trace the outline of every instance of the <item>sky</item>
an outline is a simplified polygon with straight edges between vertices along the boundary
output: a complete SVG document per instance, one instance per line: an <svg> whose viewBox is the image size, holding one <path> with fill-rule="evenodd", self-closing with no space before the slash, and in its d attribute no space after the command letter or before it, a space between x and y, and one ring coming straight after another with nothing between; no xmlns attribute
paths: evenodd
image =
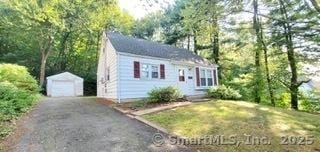
<svg viewBox="0 0 320 152"><path fill-rule="evenodd" d="M119 4L120 8L127 11L136 19L142 18L143 17L149 13L152 13L160 10L164 8L162 7L166 7L169 5L174 3L174 0L124 0L119 0ZM160 3L155 3L154 1L158 1ZM147 1L148 1L150 2L148 3ZM151 4L153 5L150 5Z"/></svg>

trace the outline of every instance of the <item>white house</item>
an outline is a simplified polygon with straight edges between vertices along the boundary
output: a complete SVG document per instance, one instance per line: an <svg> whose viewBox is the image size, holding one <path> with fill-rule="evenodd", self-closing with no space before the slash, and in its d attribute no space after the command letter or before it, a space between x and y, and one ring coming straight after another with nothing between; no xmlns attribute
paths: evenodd
<svg viewBox="0 0 320 152"><path fill-rule="evenodd" d="M75 96L83 96L83 79L80 77L75 75L68 72L64 72L59 74L47 77L47 96L56 97Z"/></svg>
<svg viewBox="0 0 320 152"><path fill-rule="evenodd" d="M218 85L217 71L217 65L211 64L199 56L188 50L177 48L172 46L130 37L115 33L104 32L101 47L97 73L97 96L100 98L105 98L117 102L134 101L134 99L147 97L149 91L156 87L177 86L183 94L187 96L195 96L204 95L209 87L216 86Z"/></svg>

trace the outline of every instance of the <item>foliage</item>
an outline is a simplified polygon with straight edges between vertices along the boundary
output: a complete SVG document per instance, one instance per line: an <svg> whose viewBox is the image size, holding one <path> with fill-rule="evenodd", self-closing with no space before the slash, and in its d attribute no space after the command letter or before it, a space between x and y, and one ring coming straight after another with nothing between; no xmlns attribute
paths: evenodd
<svg viewBox="0 0 320 152"><path fill-rule="evenodd" d="M36 93L39 91L39 87L37 81L31 76L26 67L21 66L13 64L0 64L0 82L8 82L12 84L18 88L19 89L34 92L32 93Z"/></svg>
<svg viewBox="0 0 320 152"><path fill-rule="evenodd" d="M164 42L178 46L177 43L181 40L185 43L191 43L185 41L191 34L191 39L198 39L192 43L197 50L196 53L212 62L219 63L220 78L219 82L236 89L241 93L243 99L251 101L260 101L264 104L272 105L277 102L276 106L286 107L287 102L285 98L286 93L296 96L299 85L300 85L301 69L298 65L303 65L307 63L314 64L319 58L319 27L317 21L320 17L316 3L312 0L301 1L295 0L291 2L285 0L267 1L254 1L257 7L250 1L235 1L205 0L201 1L183 0L177 0L173 6L169 7L164 11L162 19L160 23ZM291 69L297 68L297 73L293 70L288 70L288 66ZM254 15L256 24L252 24ZM289 32L287 27L291 28Z"/></svg>
<svg viewBox="0 0 320 152"><path fill-rule="evenodd" d="M91 95L96 94L96 77L98 54L102 32L106 30L127 34L131 33L134 18L127 13L122 11L115 0L111 0L105 1L101 0L53 1L40 1L18 0L0 1L0 12L2 17L0 19L0 62L15 63L26 66L30 71L32 75L38 78L42 69L39 63L43 63L45 65L44 69L47 76L67 71L77 74L85 79L84 84L86 86L85 95ZM42 56L43 48L46 48L47 59Z"/></svg>
<svg viewBox="0 0 320 152"><path fill-rule="evenodd" d="M66 71L74 73L84 78L85 95L94 95L96 91L96 70L101 36L104 29L151 40L159 41L178 46L178 43L187 43L197 49L196 53L207 59L212 63L219 63L219 83L229 86L239 91L243 100L254 101L255 86L259 85L259 95L262 103L271 104L271 94L269 90L273 90L276 106L286 107L288 94L297 95L298 88L301 75L301 69L298 64L313 63L319 59L319 22L320 16L317 1L311 0L295 0L255 1L259 6L254 10L251 1L213 0L194 1L190 0L178 0L163 11L157 12L135 21L128 13L121 10L116 0L105 1L101 0L80 0L72 1L64 0L58 1L0 0L0 62L16 63L28 67L32 75L38 78L42 68L39 63L46 63L45 68L46 76ZM42 52L38 50L47 47L50 51L46 62L42 61ZM255 22L260 24L260 32L256 32L251 20L255 13ZM297 77L293 76L296 72L287 69L297 66ZM261 58L261 67L257 69L258 62L257 57ZM270 62L263 64L263 56ZM147 0L153 4L160 3L154 0ZM264 51L265 47L267 52L255 54ZM287 56L290 51L290 60Z"/></svg>
<svg viewBox="0 0 320 152"><path fill-rule="evenodd" d="M0 64L0 137L5 137L11 132L11 128L8 122L28 110L38 98L39 87L37 82L28 72L26 67L21 66L12 64Z"/></svg>
<svg viewBox="0 0 320 152"><path fill-rule="evenodd" d="M132 35L135 37L149 40L160 41L161 39L161 37L157 37L157 33L159 30L160 26L160 22L162 19L162 14L158 13L153 13L155 14L150 14L143 18L138 20L134 23L133 28Z"/></svg>
<svg viewBox="0 0 320 152"><path fill-rule="evenodd" d="M242 96L240 95L238 90L235 90L228 86L228 87L224 85L221 85L217 87L212 87L208 90L207 95L212 98L221 99L233 100L237 100L241 98Z"/></svg>
<svg viewBox="0 0 320 152"><path fill-rule="evenodd" d="M9 127L11 126L5 123L1 122L0 123L0 136L1 138L4 137L8 136L12 131L13 130Z"/></svg>
<svg viewBox="0 0 320 152"><path fill-rule="evenodd" d="M301 110L307 111L310 112L320 112L320 98L319 94L316 93L318 92L312 91L308 93L300 93L300 104Z"/></svg>
<svg viewBox="0 0 320 152"><path fill-rule="evenodd" d="M177 99L181 97L181 93L180 92L177 88L170 86L169 87L155 88L148 92L148 100L151 102L162 103L169 102L173 102L177 100Z"/></svg>
<svg viewBox="0 0 320 152"><path fill-rule="evenodd" d="M31 93L30 91L22 90L7 82L0 82L0 112L3 116L7 116L9 117L4 119L11 119L20 114L27 111L28 109L38 97L37 94Z"/></svg>
<svg viewBox="0 0 320 152"><path fill-rule="evenodd" d="M290 104L291 98L290 93L284 93L280 95L280 99L277 100L276 105L277 107L286 108L284 109L290 108Z"/></svg>

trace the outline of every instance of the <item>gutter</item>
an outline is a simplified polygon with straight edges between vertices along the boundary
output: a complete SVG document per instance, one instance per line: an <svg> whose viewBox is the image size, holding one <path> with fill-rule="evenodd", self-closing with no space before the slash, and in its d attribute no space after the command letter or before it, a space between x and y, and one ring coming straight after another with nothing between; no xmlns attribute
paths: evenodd
<svg viewBox="0 0 320 152"><path fill-rule="evenodd" d="M219 65L214 64L210 65L204 64L206 63L202 64L190 62L186 62L176 61L170 61L170 63L177 65L193 66L205 67L210 68L214 67L215 68L219 67Z"/></svg>

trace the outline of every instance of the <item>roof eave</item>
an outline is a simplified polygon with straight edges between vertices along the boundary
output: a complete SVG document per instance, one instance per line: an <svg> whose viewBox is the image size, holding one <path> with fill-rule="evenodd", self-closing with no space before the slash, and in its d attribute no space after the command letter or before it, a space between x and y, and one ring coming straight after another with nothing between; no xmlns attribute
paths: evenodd
<svg viewBox="0 0 320 152"><path fill-rule="evenodd" d="M193 66L208 67L213 68L211 67L215 68L219 67L218 65L214 64L199 63L195 63L194 61L171 61L169 62L176 65L180 65Z"/></svg>

